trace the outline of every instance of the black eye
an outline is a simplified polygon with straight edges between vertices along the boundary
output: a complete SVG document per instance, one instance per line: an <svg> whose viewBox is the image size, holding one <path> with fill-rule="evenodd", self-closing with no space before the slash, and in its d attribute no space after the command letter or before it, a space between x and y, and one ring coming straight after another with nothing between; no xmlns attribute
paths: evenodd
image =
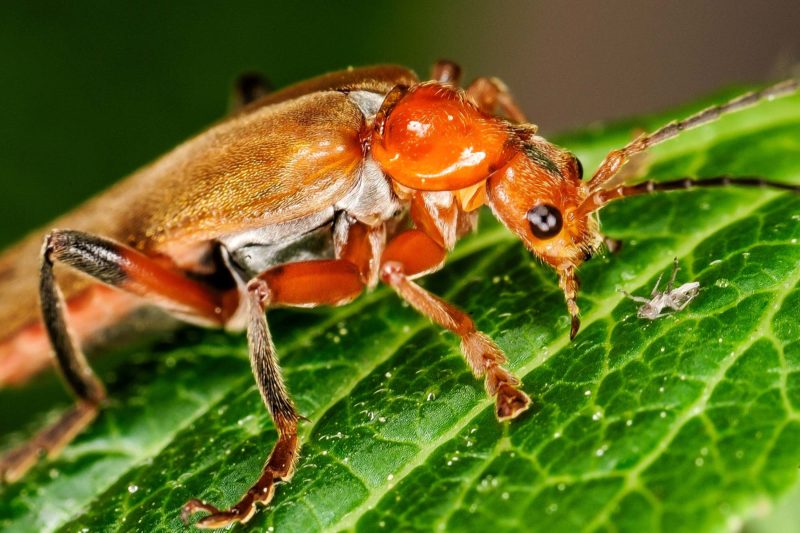
<svg viewBox="0 0 800 533"><path fill-rule="evenodd" d="M561 213L556 207L548 204L539 204L530 209L526 215L528 221L532 232L535 237L542 240L553 238L561 231L563 224Z"/></svg>
<svg viewBox="0 0 800 533"><path fill-rule="evenodd" d="M575 159L575 163L577 168L578 174L578 178L581 179L583 178L583 174L584 170L583 171L583 166L580 160L576 157Z"/></svg>

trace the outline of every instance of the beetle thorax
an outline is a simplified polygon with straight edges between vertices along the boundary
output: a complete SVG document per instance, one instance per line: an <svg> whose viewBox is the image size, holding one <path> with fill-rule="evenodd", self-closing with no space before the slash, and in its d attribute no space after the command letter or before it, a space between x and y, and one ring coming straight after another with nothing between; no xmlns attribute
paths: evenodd
<svg viewBox="0 0 800 533"><path fill-rule="evenodd" d="M454 191L472 186L482 181L505 163L510 155L507 149L510 137L508 124L483 113L464 97L463 93L448 86L433 83L418 85L405 92L397 89L388 95L377 118L372 139L372 155L384 170L397 182L412 189L431 191Z"/></svg>

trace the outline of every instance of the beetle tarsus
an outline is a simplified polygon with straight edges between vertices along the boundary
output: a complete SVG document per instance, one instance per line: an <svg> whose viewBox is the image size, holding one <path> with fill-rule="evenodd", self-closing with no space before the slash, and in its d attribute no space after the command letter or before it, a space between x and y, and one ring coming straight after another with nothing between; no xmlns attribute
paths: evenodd
<svg viewBox="0 0 800 533"><path fill-rule="evenodd" d="M500 422L516 418L524 412L528 410L531 404L530 397L522 391L508 383L504 383L499 386L496 396L496 416Z"/></svg>
<svg viewBox="0 0 800 533"><path fill-rule="evenodd" d="M579 316L575 315L571 319L570 340L574 340L578 333L581 325L581 322Z"/></svg>
<svg viewBox="0 0 800 533"><path fill-rule="evenodd" d="M278 419L276 423L281 433L273 451L266 463L258 480L237 503L227 510L222 510L199 499L191 499L181 508L181 518L186 525L191 515L201 511L211 513L198 521L195 525L200 528L217 528L224 527L236 522L245 523L250 520L257 510L257 505L267 506L271 501L274 495L276 483L280 481L288 481L292 476L299 446L295 423L291 421Z"/></svg>

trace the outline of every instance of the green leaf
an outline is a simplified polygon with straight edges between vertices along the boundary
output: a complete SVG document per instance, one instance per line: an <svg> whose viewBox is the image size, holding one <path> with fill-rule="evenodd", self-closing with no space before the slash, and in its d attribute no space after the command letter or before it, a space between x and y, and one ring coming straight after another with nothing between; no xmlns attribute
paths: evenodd
<svg viewBox="0 0 800 533"><path fill-rule="evenodd" d="M292 482L280 486L272 506L252 519L255 526L283 531L349 530L548 531L708 531L742 523L795 485L800 457L800 244L800 198L792 194L733 188L657 195L620 201L601 212L605 234L625 241L619 254L591 259L581 270L583 329L573 343L568 340L568 320L554 274L536 262L508 232L485 216L481 231L458 246L445 269L425 281L426 287L465 308L505 351L535 403L531 413L509 424L498 424L481 384L468 373L454 336L440 332L382 287L345 308L268 313L289 385L300 411L312 421L302 424L303 454ZM0 490L0 527L13 531L180 531L179 507L192 496L223 505L233 503L257 476L276 435L250 377L244 337L188 329L170 340L106 365L113 402L92 427L65 449L60 459L38 465L24 481ZM800 184L800 95L761 104L684 135L653 150L649 160L651 177L755 175ZM617 292L620 288L645 296L676 256L682 261L678 281L699 280L702 292L684 311L654 322L636 319L636 305ZM666 115L588 131L561 139L591 170L608 150L626 143L636 128L651 128L709 103L705 102ZM50 378L29 392L3 392L0 413L20 418L21 405L52 397L55 384ZM6 442L32 431L31 423Z"/></svg>

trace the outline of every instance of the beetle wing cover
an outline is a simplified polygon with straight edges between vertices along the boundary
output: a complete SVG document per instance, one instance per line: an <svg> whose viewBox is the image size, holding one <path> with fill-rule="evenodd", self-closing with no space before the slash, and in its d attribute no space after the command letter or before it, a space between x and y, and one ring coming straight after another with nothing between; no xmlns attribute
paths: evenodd
<svg viewBox="0 0 800 533"><path fill-rule="evenodd" d="M343 93L330 91L310 94L224 121L185 143L155 162L48 225L35 231L0 256L0 340L37 318L37 285L43 236L53 228L80 230L108 237L146 251L170 255L179 264L191 264L192 260L175 256L187 249L206 249L208 241L227 233L289 220L309 214L332 205L355 185L362 156L359 138L364 118ZM67 299L79 293L92 283L88 278L69 269L56 266L59 283Z"/></svg>
<svg viewBox="0 0 800 533"><path fill-rule="evenodd" d="M340 92L325 92L311 94L273 106L269 106L218 125L185 144L125 182L131 199L118 218L126 221L119 230L129 244L143 250L167 251L171 248L212 239L229 233L286 221L314 213L332 205L355 186L362 157L362 151L359 139L364 120L359 110Z"/></svg>

